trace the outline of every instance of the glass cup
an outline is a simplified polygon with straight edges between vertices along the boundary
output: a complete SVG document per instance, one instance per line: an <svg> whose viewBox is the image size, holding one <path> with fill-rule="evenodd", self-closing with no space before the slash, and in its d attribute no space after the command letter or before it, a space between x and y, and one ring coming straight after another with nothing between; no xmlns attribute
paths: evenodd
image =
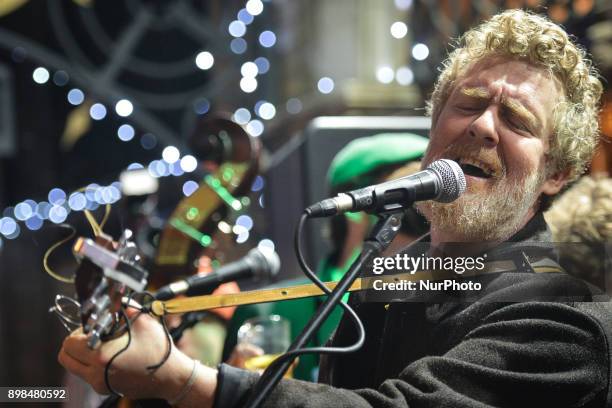
<svg viewBox="0 0 612 408"><path fill-rule="evenodd" d="M287 350L291 342L290 322L278 315L269 315L267 316L254 318L246 320L244 324L240 327L237 334L238 340L238 344L243 344L259 348L263 354L251 357L246 359L244 365L247 370L256 371L262 371L272 363L276 358ZM285 376L292 377L293 365Z"/></svg>

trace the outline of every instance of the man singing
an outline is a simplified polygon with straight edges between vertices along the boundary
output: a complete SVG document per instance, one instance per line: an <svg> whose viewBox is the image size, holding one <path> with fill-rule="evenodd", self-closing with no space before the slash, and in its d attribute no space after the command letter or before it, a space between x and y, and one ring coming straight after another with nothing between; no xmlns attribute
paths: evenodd
<svg viewBox="0 0 612 408"><path fill-rule="evenodd" d="M594 318L566 300L570 292L573 300L590 301L591 293L586 284L563 273L540 274L519 266L484 277L481 302L414 303L353 303L366 328L367 340L362 350L351 355L329 358L321 368L322 385L283 379L265 402L268 407L471 407L501 406L604 407L607 399L609 376L609 355L604 331ZM550 239L542 213L565 184L581 174L591 158L598 136L597 113L602 87L584 53L572 43L560 27L539 16L512 9L467 32L450 55L437 82L429 107L432 118L431 140L422 165L441 158L456 160L466 173L467 192L451 204L424 202L418 207L431 223L430 247L443 252L448 243L513 243L529 265L530 258L520 249ZM259 375L223 365L216 369L201 366L174 348L164 366L151 373L144 368L161 361L167 346L162 327L150 316L142 316L133 323L131 346L111 366L109 380L112 389L133 398L157 397L183 407L235 407L243 405ZM93 351L87 348L85 335L77 331L66 339L58 357L61 365L88 381L98 392L109 392L104 380L104 368L114 354L126 344L126 337L110 341ZM334 345L349 345L356 336L348 319L342 319L333 339Z"/></svg>

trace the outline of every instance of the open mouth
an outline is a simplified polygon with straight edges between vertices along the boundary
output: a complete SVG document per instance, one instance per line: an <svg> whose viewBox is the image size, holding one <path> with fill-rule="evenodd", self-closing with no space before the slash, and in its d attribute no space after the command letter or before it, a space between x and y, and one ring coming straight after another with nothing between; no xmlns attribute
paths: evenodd
<svg viewBox="0 0 612 408"><path fill-rule="evenodd" d="M491 167L484 163L477 160L471 159L463 159L459 158L455 160L460 166L466 176L471 176L480 178L484 178L488 179L496 176L496 172Z"/></svg>

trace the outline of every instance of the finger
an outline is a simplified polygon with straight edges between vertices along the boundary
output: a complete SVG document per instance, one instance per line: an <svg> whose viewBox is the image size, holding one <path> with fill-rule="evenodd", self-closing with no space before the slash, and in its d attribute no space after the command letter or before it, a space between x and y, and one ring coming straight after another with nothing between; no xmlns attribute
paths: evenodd
<svg viewBox="0 0 612 408"><path fill-rule="evenodd" d="M132 320L133 327L135 328L136 332L143 330L143 331L154 330L153 328L157 328L161 329L161 324L157 319L146 313L142 313L137 315L135 320Z"/></svg>
<svg viewBox="0 0 612 408"><path fill-rule="evenodd" d="M65 368L69 371L86 380L88 376L89 370L89 366L74 358L64 351L63 347L58 355L58 362Z"/></svg>
<svg viewBox="0 0 612 408"><path fill-rule="evenodd" d="M244 356L250 357L259 356L264 354L264 350L261 348L255 345L248 343L240 343L236 348L238 352Z"/></svg>
<svg viewBox="0 0 612 408"><path fill-rule="evenodd" d="M86 335L79 333L75 332L66 338L63 343L62 348L63 351L74 359L79 361L83 364L87 365L91 365L93 361L93 356L95 352L88 347L87 343L88 339Z"/></svg>
<svg viewBox="0 0 612 408"><path fill-rule="evenodd" d="M142 306L133 300L132 301L131 299L130 304L127 304L124 310L128 318L132 319L138 315L141 311Z"/></svg>

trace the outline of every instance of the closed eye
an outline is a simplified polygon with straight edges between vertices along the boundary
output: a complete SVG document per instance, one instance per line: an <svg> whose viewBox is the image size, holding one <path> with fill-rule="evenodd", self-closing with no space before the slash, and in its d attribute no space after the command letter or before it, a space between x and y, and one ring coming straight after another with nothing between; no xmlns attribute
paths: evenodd
<svg viewBox="0 0 612 408"><path fill-rule="evenodd" d="M468 113L474 113L480 111L481 108L478 106L471 106L461 105L457 105L456 108L460 111Z"/></svg>
<svg viewBox="0 0 612 408"><path fill-rule="evenodd" d="M521 132L525 132L530 134L534 134L531 130L528 125L527 125L513 114L510 114L506 115L506 122L514 129Z"/></svg>

